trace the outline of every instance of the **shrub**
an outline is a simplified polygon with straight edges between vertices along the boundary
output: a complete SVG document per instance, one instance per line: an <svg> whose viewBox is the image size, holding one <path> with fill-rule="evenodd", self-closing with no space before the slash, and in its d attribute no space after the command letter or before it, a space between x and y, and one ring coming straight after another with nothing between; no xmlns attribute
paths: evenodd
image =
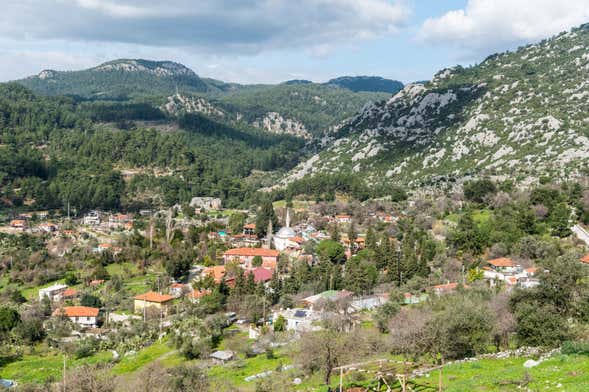
<svg viewBox="0 0 589 392"><path fill-rule="evenodd" d="M567 354L589 355L589 341L564 341L561 348L561 353Z"/></svg>

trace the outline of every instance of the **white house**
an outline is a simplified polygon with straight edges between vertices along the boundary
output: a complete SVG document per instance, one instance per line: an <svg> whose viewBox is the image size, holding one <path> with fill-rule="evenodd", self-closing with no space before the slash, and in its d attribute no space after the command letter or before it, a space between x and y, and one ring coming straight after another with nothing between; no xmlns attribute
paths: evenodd
<svg viewBox="0 0 589 392"><path fill-rule="evenodd" d="M313 322L320 320L320 316L319 314L308 309L294 308L296 309L288 309L274 314L273 319L274 321L280 316L284 317L287 323L286 328L288 331L303 332L317 330L321 327L313 325Z"/></svg>
<svg viewBox="0 0 589 392"><path fill-rule="evenodd" d="M89 307L81 306L68 306L56 309L53 313L53 317L65 317L70 319L74 323L82 327L87 328L95 328L97 325L97 320L99 312L98 308Z"/></svg>
<svg viewBox="0 0 589 392"><path fill-rule="evenodd" d="M64 292L68 286L64 284L57 284L40 289L38 293L40 302L46 297L51 301L57 301L61 300Z"/></svg>
<svg viewBox="0 0 589 392"><path fill-rule="evenodd" d="M99 225L101 221L99 213L96 211L92 211L88 213L88 214L84 216L83 220L83 224L86 225Z"/></svg>

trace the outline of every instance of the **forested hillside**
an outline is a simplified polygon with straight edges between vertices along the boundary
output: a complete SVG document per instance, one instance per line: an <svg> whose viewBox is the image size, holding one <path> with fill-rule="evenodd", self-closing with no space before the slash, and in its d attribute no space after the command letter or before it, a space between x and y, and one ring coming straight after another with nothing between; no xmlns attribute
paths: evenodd
<svg viewBox="0 0 589 392"><path fill-rule="evenodd" d="M229 204L237 205L243 202L252 191L254 185L242 180L256 170L283 170L296 165L303 143L300 139L285 136L269 135L254 128L235 129L197 114L188 114L169 120L159 111L148 105L77 102L71 99L39 97L20 85L0 85L0 176L1 206L5 208L27 204L34 208L63 207L69 202L73 208L83 209L98 208L138 208L142 206L185 202L195 195L222 196ZM157 120L175 129L169 133L150 127L159 123L149 122L147 126L139 126L131 120ZM114 124L103 121L120 121Z"/></svg>
<svg viewBox="0 0 589 392"><path fill-rule="evenodd" d="M394 94L401 90L404 86L401 82L380 77L368 76L358 76L356 77L348 76L340 77L329 80L326 84L337 86L358 92L360 91L369 92L385 92L390 94Z"/></svg>
<svg viewBox="0 0 589 392"><path fill-rule="evenodd" d="M252 122L261 119L270 112L276 112L287 118L294 119L302 123L311 134L318 135L330 128L335 126L351 116L367 103L386 99L390 94L379 92L354 92L350 90L333 86L314 84L283 84L274 86L263 86L241 90L219 97L219 105L231 112L238 112L248 121Z"/></svg>
<svg viewBox="0 0 589 392"><path fill-rule="evenodd" d="M108 62L86 70L66 72L46 70L36 75L16 81L37 94L55 96L66 95L90 101L112 101L160 106L173 102L170 112L199 112L211 115L211 107L216 114L222 114L224 121L242 121L271 133L288 134L309 138L337 125L361 109L366 103L385 99L398 90L401 83L380 78L350 77L332 80L326 83L287 83L275 85L243 85L199 77L195 72L181 64L165 61L120 59Z"/></svg>

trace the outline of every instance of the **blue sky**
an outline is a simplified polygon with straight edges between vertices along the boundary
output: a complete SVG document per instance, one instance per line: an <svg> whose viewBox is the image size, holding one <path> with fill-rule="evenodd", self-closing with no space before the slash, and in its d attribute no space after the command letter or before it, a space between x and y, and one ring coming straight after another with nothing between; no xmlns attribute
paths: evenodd
<svg viewBox="0 0 589 392"><path fill-rule="evenodd" d="M179 61L203 76L244 83L273 83L295 78L322 81L341 75L377 75L408 82L431 78L436 71L448 66L473 64L498 51L513 49L522 44L534 42L589 21L589 0L256 0L76 0L3 0L0 9L0 82L39 73L43 69L71 70L87 68L115 58L141 58Z"/></svg>

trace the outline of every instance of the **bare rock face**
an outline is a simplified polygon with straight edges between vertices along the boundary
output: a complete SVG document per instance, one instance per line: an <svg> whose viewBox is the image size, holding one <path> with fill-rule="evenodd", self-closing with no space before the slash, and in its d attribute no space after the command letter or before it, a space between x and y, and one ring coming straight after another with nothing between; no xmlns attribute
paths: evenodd
<svg viewBox="0 0 589 392"><path fill-rule="evenodd" d="M271 133L280 134L286 134L308 139L312 138L311 134L307 130L304 124L296 120L285 118L279 113L275 112L268 112L263 118L253 123L254 126L261 128Z"/></svg>
<svg viewBox="0 0 589 392"><path fill-rule="evenodd" d="M36 76L40 79L48 79L52 78L56 76L57 72L52 70L43 70Z"/></svg>
<svg viewBox="0 0 589 392"><path fill-rule="evenodd" d="M213 105L205 99L201 97L192 97L180 94L176 94L168 97L168 102L161 107L162 110L168 113L175 115L181 113L200 113L220 117L224 117L225 113Z"/></svg>
<svg viewBox="0 0 589 392"><path fill-rule="evenodd" d="M413 186L453 183L473 175L530 180L545 176L571 178L580 174L589 163L589 99L589 27L584 26L512 52L490 56L480 64L469 68L455 67L439 71L430 82L407 85L389 100L369 104L333 132L327 134L321 139L323 150L298 166L284 179L285 183L312 173L360 173L369 183L398 182Z"/></svg>
<svg viewBox="0 0 589 392"><path fill-rule="evenodd" d="M118 60L120 61L108 62L93 69L97 71L112 71L135 72L143 72L152 74L158 76L196 76L196 74L190 69L181 64L169 61L163 61L159 62L143 60Z"/></svg>

